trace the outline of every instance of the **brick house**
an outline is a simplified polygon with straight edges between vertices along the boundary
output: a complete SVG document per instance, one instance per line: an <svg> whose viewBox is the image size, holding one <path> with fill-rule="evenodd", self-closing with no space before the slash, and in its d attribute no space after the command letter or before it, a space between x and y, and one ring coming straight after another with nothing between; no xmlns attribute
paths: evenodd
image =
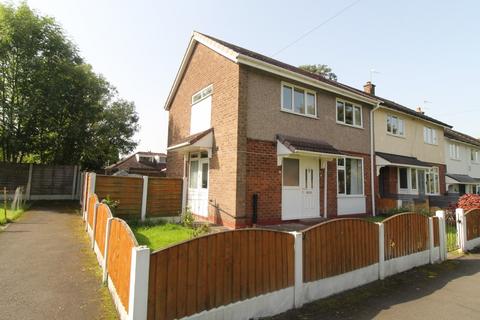
<svg viewBox="0 0 480 320"><path fill-rule="evenodd" d="M162 153L148 151L146 152L139 151L126 157L115 163L104 168L105 174L109 175L128 174L133 174L149 176L156 176L161 177L166 176L166 154Z"/></svg>
<svg viewBox="0 0 480 320"><path fill-rule="evenodd" d="M373 195L379 184L376 176L375 151L382 152L387 150L374 150L372 116L393 104L375 96L371 84L360 90L305 71L254 52L200 33L194 32L165 105L165 109L169 111L169 123L167 163L167 176L184 178L186 203L197 217L235 228L256 224L270 224L309 218L372 215L376 205Z"/></svg>

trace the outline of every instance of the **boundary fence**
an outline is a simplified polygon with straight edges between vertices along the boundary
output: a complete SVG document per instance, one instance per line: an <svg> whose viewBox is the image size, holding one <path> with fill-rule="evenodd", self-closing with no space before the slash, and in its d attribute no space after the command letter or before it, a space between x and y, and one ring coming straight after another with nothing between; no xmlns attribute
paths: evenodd
<svg viewBox="0 0 480 320"><path fill-rule="evenodd" d="M456 209L457 231L458 233L457 238L459 243L460 251L467 252L480 245L480 209L473 209L466 211L460 208Z"/></svg>

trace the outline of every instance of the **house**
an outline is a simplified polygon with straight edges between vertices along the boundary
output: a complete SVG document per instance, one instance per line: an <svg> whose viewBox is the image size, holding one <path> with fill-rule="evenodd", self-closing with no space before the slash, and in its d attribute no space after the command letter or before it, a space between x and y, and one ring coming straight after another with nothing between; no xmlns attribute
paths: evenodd
<svg viewBox="0 0 480 320"><path fill-rule="evenodd" d="M132 174L150 176L166 176L166 159L167 155L163 153L158 153L148 151L150 152L137 152L122 159L116 163L106 167L105 169L105 173L111 175L125 175Z"/></svg>
<svg viewBox="0 0 480 320"><path fill-rule="evenodd" d="M446 181L446 188L449 195L456 196L462 195L466 193L472 193L476 194L480 193L480 140L474 138L468 135L447 128L444 133L446 141L444 151L447 166Z"/></svg>
<svg viewBox="0 0 480 320"><path fill-rule="evenodd" d="M384 212L394 208L405 207L412 208L420 206L428 210L430 199L439 198L445 193L445 181L446 165L444 151L445 140L444 135L444 129L452 128L449 125L428 116L418 107L416 111L384 98L377 97L383 101L374 112L374 141L376 169L376 188L377 208L378 212ZM364 89L374 95L375 86L368 82Z"/></svg>
<svg viewBox="0 0 480 320"><path fill-rule="evenodd" d="M375 96L370 83L362 91L212 37L194 31L164 108L169 111L169 122L167 167L168 176L185 178L185 202L197 217L234 228L257 224L273 224L304 219L370 215L375 213L374 181L378 185L376 173L393 172L397 182L398 168L417 169L414 177L431 177L438 187L431 186L428 193L438 194L442 191L438 184L444 182L443 129L447 125L392 102ZM417 130L425 128L438 132L431 144L438 155L432 156L407 146L419 141ZM392 139L386 133L387 115L396 115L405 121L405 137ZM383 132L374 146L373 127ZM383 194L398 196L402 193L392 187ZM378 119L379 125L372 126L372 113ZM399 169L403 187L404 169ZM389 146L390 142L399 143L400 147ZM393 154L397 159L382 158ZM429 130L425 135L432 139L432 134ZM375 159L381 162L376 167Z"/></svg>

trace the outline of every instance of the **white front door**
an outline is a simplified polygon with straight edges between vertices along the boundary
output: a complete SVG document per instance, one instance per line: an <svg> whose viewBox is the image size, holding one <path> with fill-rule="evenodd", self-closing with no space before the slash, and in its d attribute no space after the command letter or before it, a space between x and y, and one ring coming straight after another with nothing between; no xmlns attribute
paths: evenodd
<svg viewBox="0 0 480 320"><path fill-rule="evenodd" d="M208 217L208 181L209 161L207 152L200 153L194 153L190 155L189 179L188 198L188 205L192 213L205 217Z"/></svg>
<svg viewBox="0 0 480 320"><path fill-rule="evenodd" d="M298 158L284 158L282 168L282 220L300 219L307 218L314 218L320 216L319 203L319 159L311 157L300 157Z"/></svg>

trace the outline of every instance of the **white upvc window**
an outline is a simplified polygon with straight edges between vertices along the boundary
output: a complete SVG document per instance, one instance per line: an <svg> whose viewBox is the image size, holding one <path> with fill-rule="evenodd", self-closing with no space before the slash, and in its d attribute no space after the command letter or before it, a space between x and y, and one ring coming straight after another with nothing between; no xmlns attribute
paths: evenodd
<svg viewBox="0 0 480 320"><path fill-rule="evenodd" d="M475 149L471 149L471 162L474 163L479 163L480 159L479 158L479 151Z"/></svg>
<svg viewBox="0 0 480 320"><path fill-rule="evenodd" d="M450 158L456 160L460 160L460 149L459 145L454 143L450 143L449 146L449 154Z"/></svg>
<svg viewBox="0 0 480 320"><path fill-rule="evenodd" d="M317 102L316 95L315 91L304 88L290 84L282 82L281 105L281 110L284 111L311 117L317 117Z"/></svg>
<svg viewBox="0 0 480 320"><path fill-rule="evenodd" d="M205 88L201 90L193 95L192 96L192 105L206 98L212 94L213 90L213 85L210 85Z"/></svg>
<svg viewBox="0 0 480 320"><path fill-rule="evenodd" d="M191 101L192 101L190 117L190 134L198 133L208 129L211 127L211 118L212 102L213 86L209 85L196 93L192 95Z"/></svg>
<svg viewBox="0 0 480 320"><path fill-rule="evenodd" d="M337 123L360 128L363 128L363 123L362 106L351 102L340 99L336 99L336 119Z"/></svg>
<svg viewBox="0 0 480 320"><path fill-rule="evenodd" d="M342 158L337 158L337 194L346 196L351 195L364 195L364 178L363 174L364 170L363 165L363 158L355 158L346 157Z"/></svg>
<svg viewBox="0 0 480 320"><path fill-rule="evenodd" d="M426 193L430 195L437 195L440 193L439 184L439 171L438 167L433 167L425 171L425 175Z"/></svg>
<svg viewBox="0 0 480 320"><path fill-rule="evenodd" d="M399 193L408 194L418 194L418 173L416 168L399 167L398 170L398 185Z"/></svg>
<svg viewBox="0 0 480 320"><path fill-rule="evenodd" d="M438 143L437 140L437 134L436 130L430 127L424 127L424 142L428 144L432 144L435 145Z"/></svg>
<svg viewBox="0 0 480 320"><path fill-rule="evenodd" d="M387 118L387 132L390 134L398 136L405 136L405 122L403 119L393 115L388 115Z"/></svg>

